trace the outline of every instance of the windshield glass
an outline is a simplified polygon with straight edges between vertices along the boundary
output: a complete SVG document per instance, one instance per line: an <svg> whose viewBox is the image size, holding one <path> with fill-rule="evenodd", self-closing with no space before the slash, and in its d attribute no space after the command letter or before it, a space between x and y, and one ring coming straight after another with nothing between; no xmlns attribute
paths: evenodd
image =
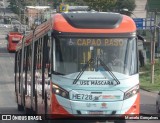
<svg viewBox="0 0 160 123"><path fill-rule="evenodd" d="M107 71L104 69L104 65L101 64L100 61L104 61L103 62L112 72L116 72L129 75L137 73L138 69L137 68L137 59L136 38L80 38L82 37L78 38L71 37L73 38L68 38L64 37L66 38L56 38L55 41L55 48L54 53L55 57L53 57L53 67L54 73L64 74L65 75L83 71L85 65L88 64L86 69L85 67L85 71ZM89 64L87 63L90 62Z"/></svg>

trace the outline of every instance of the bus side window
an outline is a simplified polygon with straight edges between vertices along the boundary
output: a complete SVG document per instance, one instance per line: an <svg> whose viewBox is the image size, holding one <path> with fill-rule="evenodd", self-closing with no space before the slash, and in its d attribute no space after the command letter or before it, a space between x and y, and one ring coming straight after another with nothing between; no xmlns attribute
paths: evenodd
<svg viewBox="0 0 160 123"><path fill-rule="evenodd" d="M16 56L15 69L15 86L16 92L20 93L20 80L21 66L21 50L17 52L16 51Z"/></svg>
<svg viewBox="0 0 160 123"><path fill-rule="evenodd" d="M43 53L44 59L44 68L45 66L44 71L45 84L45 88L47 89L50 81L49 82L50 78L49 75L48 77L51 67L50 69L51 65L51 61L50 63L51 59L50 60L51 56L50 58L51 53L50 55L51 51L50 52L51 48L51 41L48 35L45 35L44 38L44 55Z"/></svg>
<svg viewBox="0 0 160 123"><path fill-rule="evenodd" d="M27 47L24 48L24 53L23 66L23 76L24 74L23 78L23 82L25 86L24 88L24 90L25 88L24 93L27 94Z"/></svg>
<svg viewBox="0 0 160 123"><path fill-rule="evenodd" d="M42 55L43 50L43 46L42 39L41 37L40 40L39 38L37 42L36 40L36 47L35 50L36 54L35 58L36 56L35 62L36 60L35 67L35 83L37 86L37 93L39 94L43 93L41 92L42 84L42 59L43 53Z"/></svg>
<svg viewBox="0 0 160 123"><path fill-rule="evenodd" d="M26 53L26 67L27 65L26 70L26 92L27 90L26 94L29 95L31 94L30 90L31 86L31 64L32 60L31 62L32 48L30 44L28 47L27 45L26 51L27 55Z"/></svg>
<svg viewBox="0 0 160 123"><path fill-rule="evenodd" d="M20 92L21 82L21 65L22 53L22 48L19 52L19 58L18 62L19 68L19 77L18 75L19 79L19 94L21 91Z"/></svg>

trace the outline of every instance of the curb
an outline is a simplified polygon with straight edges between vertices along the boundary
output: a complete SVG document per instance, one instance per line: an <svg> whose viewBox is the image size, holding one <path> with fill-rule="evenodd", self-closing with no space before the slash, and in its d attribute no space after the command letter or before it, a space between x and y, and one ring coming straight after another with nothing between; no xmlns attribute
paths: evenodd
<svg viewBox="0 0 160 123"><path fill-rule="evenodd" d="M146 91L152 93L158 94L158 91L151 91L140 87L141 90Z"/></svg>
<svg viewBox="0 0 160 123"><path fill-rule="evenodd" d="M139 75L144 74L150 72L148 71L142 71L144 72L139 72Z"/></svg>

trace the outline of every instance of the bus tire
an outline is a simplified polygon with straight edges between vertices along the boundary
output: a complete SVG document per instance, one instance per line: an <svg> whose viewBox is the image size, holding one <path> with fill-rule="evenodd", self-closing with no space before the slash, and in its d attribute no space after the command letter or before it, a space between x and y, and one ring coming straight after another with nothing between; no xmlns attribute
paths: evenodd
<svg viewBox="0 0 160 123"><path fill-rule="evenodd" d="M156 102L156 112L159 113L160 113L160 108L158 102Z"/></svg>
<svg viewBox="0 0 160 123"><path fill-rule="evenodd" d="M46 115L48 111L47 106L47 95L45 91L45 101L44 99L45 103L45 113Z"/></svg>
<svg viewBox="0 0 160 123"><path fill-rule="evenodd" d="M33 110L29 108L25 108L25 114L33 114Z"/></svg>
<svg viewBox="0 0 160 123"><path fill-rule="evenodd" d="M37 100L38 102L37 97L37 91L35 91L35 114L38 114L38 111Z"/></svg>
<svg viewBox="0 0 160 123"><path fill-rule="evenodd" d="M26 108L26 107L25 103L26 105L25 94L23 91L23 95L24 107L25 114L33 114L33 110L30 108Z"/></svg>
<svg viewBox="0 0 160 123"><path fill-rule="evenodd" d="M24 111L24 106L23 105L18 103L18 94L17 96L17 105L18 111Z"/></svg>
<svg viewBox="0 0 160 123"><path fill-rule="evenodd" d="M49 119L48 114L47 116L48 112L48 108L47 99L47 93L45 91L45 97L44 101L45 105L45 119Z"/></svg>
<svg viewBox="0 0 160 123"><path fill-rule="evenodd" d="M19 104L18 104L17 108L18 106L18 111L24 111L24 106Z"/></svg>

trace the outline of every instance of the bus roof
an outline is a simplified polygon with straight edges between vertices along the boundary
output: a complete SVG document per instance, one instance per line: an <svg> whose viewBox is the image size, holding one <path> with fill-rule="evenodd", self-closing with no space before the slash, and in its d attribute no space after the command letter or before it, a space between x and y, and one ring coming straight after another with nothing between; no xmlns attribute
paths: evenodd
<svg viewBox="0 0 160 123"><path fill-rule="evenodd" d="M30 42L32 42L33 32L34 32L35 38L34 40L38 39L41 36L50 30L54 30L58 32L71 33L83 33L89 34L87 33L94 34L92 33L101 34L123 34L134 33L134 35L136 31L136 27L135 23L132 18L129 17L125 15L117 14L119 13L103 12L70 12L66 13L58 13L54 14L52 18L38 26L35 30L36 31L32 31L27 35L25 36L26 40L25 39L25 44L27 44ZM21 47L22 43L21 41L18 45L18 47Z"/></svg>
<svg viewBox="0 0 160 123"><path fill-rule="evenodd" d="M22 33L16 32L9 32L9 35L22 35Z"/></svg>
<svg viewBox="0 0 160 123"><path fill-rule="evenodd" d="M132 18L128 17L129 16L118 14L120 13L102 12L69 12L67 13L61 13L55 14L53 24L53 29L61 32L65 32L82 33L125 33L134 32L136 31L136 27L135 23Z"/></svg>

